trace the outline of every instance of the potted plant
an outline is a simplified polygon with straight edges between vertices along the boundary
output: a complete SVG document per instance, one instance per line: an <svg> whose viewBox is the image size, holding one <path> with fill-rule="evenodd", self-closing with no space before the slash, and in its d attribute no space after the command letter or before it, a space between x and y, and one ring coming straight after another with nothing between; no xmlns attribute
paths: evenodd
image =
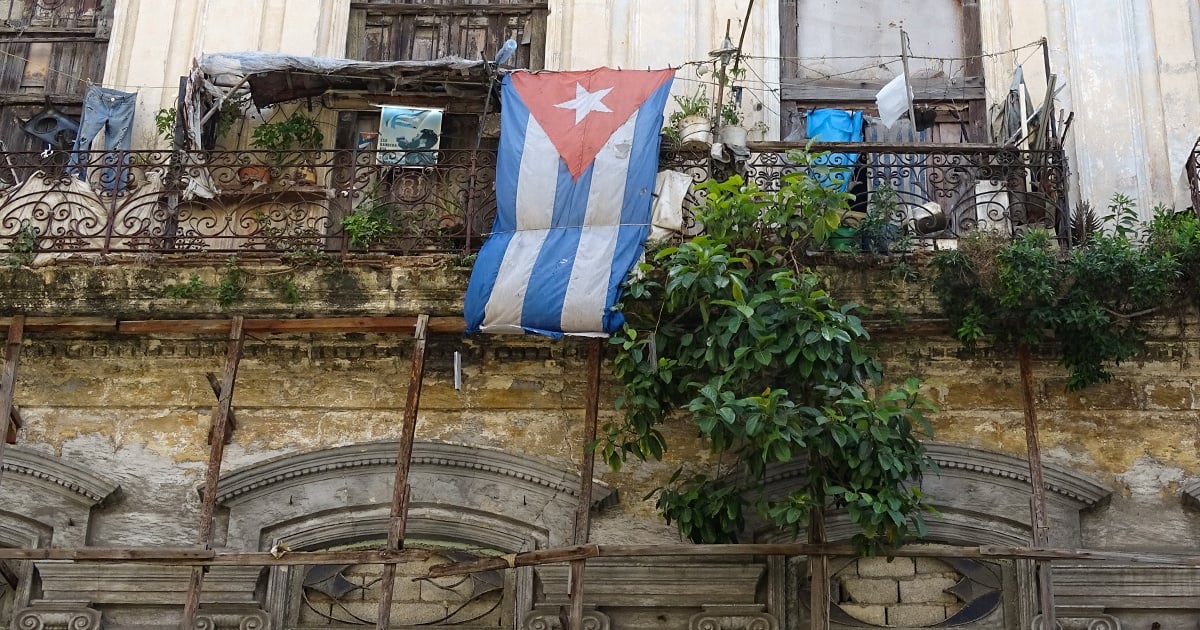
<svg viewBox="0 0 1200 630"><path fill-rule="evenodd" d="M729 146L745 146L747 142L747 131L743 124L743 115L737 103L732 99L722 104L719 113L720 128L719 139L722 144Z"/></svg>
<svg viewBox="0 0 1200 630"><path fill-rule="evenodd" d="M711 122L709 118L711 102L706 93L702 89L691 95L676 95L674 99L678 109L670 115L669 121L679 132L679 146L685 150L706 150L711 143Z"/></svg>
<svg viewBox="0 0 1200 630"><path fill-rule="evenodd" d="M317 182L315 171L306 164L306 157L296 151L315 150L322 148L324 136L316 119L297 111L280 122L264 122L253 131L250 145L267 151L267 161L272 168L279 169L303 162L295 171L294 178L297 184L314 186Z"/></svg>

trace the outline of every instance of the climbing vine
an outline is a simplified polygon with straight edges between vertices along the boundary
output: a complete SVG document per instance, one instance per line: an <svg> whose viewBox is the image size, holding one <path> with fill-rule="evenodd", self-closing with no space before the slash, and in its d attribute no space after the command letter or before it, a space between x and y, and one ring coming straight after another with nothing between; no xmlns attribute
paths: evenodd
<svg viewBox="0 0 1200 630"><path fill-rule="evenodd" d="M813 166L783 178L777 191L765 191L739 177L701 184L707 202L695 212L703 234L651 253L628 284L624 309L628 323L611 340L617 350L613 370L621 381L620 420L607 424L599 448L610 466L618 469L628 457L661 459L668 446L661 428L666 422L685 422L692 426L721 462L714 470L681 469L652 495L661 514L694 542L735 542L750 510L796 532L825 508L844 509L859 531L853 540L865 551L900 544L924 533L922 494L914 482L931 464L918 437L932 433L924 414L934 410L914 379L895 389L882 390L882 366L872 352L858 305L839 302L825 290L823 278L806 264L808 249L818 247L838 226L850 197L820 182L829 182L828 167ZM808 466L787 495L769 497L763 489L768 468L797 460Z"/></svg>
<svg viewBox="0 0 1200 630"><path fill-rule="evenodd" d="M1140 224L1132 199L1118 194L1109 206L1110 231L1090 233L1066 255L1047 232L1035 229L1016 239L980 231L961 239L958 249L939 253L933 258L937 272L935 290L956 338L970 348L985 339L1000 347L1054 343L1060 350L1060 361L1069 371L1067 388L1075 390L1111 380L1110 367L1134 356L1146 338L1146 316L1165 310L1188 294L1194 294L1195 272L1200 271L1200 223L1193 214L1175 214L1160 207L1150 223Z"/></svg>

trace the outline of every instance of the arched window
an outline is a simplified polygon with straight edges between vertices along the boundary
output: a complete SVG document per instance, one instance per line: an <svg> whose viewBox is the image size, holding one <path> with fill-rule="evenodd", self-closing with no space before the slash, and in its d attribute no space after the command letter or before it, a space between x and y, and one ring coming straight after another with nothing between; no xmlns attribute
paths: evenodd
<svg viewBox="0 0 1200 630"><path fill-rule="evenodd" d="M573 470L505 452L448 444L418 443L414 448L410 477L411 495L405 547L428 551L424 560L399 565L393 597L393 627L435 624L494 627L502 620L508 627L521 627L532 606L536 580L531 569L473 576L467 579L413 580L424 575L429 566L478 555L490 555L566 545L571 532L580 481ZM325 550L381 547L386 538L398 444L385 442L335 448L278 458L224 476L218 488L218 502L228 513L225 546L243 550L268 550L279 544L294 550ZM277 630L333 625L350 626L375 624L379 566L275 567L266 573L265 608ZM593 500L602 504L611 492L599 483L594 487Z"/></svg>
<svg viewBox="0 0 1200 630"><path fill-rule="evenodd" d="M889 562L885 557L831 560L831 620L845 626L918 628L983 623L988 627L1007 628L1029 627L1033 620L1034 582L1031 561L901 558ZM938 463L938 470L926 474L921 481L921 490L942 515L929 517L927 544L1025 546L1031 541L1029 468L1026 460L1001 453L957 445L929 443L928 454ZM1051 547L1077 547L1080 542L1080 513L1104 501L1112 491L1087 476L1049 464L1046 468ZM770 560L770 580L778 586L790 617L808 623L808 579L805 558ZM786 494L791 480L805 473L805 464L797 463L775 471L768 479L768 494ZM830 541L848 541L856 530L844 514L827 515L827 533ZM753 538L761 543L791 540L792 535L764 522L753 526Z"/></svg>

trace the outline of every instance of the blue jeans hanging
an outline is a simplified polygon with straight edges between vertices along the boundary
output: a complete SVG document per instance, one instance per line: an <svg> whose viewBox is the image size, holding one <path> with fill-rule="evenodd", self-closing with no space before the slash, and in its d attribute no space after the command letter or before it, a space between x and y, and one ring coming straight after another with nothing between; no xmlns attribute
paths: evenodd
<svg viewBox="0 0 1200 630"><path fill-rule="evenodd" d="M92 85L85 95L79 132L67 165L75 168L72 172L81 179L86 179L86 169L78 166L82 153L89 151L99 132L104 131L104 146L105 154L102 159L103 164L118 166L114 168L108 167L102 170L100 182L105 190L114 191L124 188L124 181L128 176L128 163L137 94ZM84 163L91 162L84 157Z"/></svg>

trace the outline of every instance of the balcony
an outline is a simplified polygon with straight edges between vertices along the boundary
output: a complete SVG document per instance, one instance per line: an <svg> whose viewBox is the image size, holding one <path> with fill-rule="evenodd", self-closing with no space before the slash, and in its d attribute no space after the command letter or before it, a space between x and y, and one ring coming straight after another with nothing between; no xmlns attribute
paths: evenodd
<svg viewBox="0 0 1200 630"><path fill-rule="evenodd" d="M432 152L321 151L274 154L258 151L191 152L178 156L166 151L12 153L0 162L0 251L22 247L36 251L43 260L81 254L166 254L269 255L308 254L337 257L370 252L398 255L429 253L466 254L477 250L492 225L495 209L495 153L447 150ZM873 211L921 243L952 246L954 239L976 228L1015 234L1035 225L1065 234L1066 207L1065 170L1061 152L1038 152L979 145L852 145L817 145L814 150L827 151L825 176L855 196L845 222L852 226ZM776 187L782 176L808 169L788 152L796 147L780 144L758 144L741 173L766 191ZM699 154L663 154L663 167L685 170L697 181L732 173ZM375 218L387 228L367 238L349 233L342 220L355 213Z"/></svg>
<svg viewBox="0 0 1200 630"><path fill-rule="evenodd" d="M853 196L842 224L853 228L871 214L897 227L895 232L909 235L915 245L954 247L954 240L973 230L988 230L1014 236L1037 226L1059 235L1065 243L1069 222L1066 167L1062 150L1036 151L991 145L957 144L892 145L864 143L831 143L811 145L810 152L826 155L808 164L793 153L799 148L795 144L761 143L751 145L751 155L739 172L748 181L767 191L776 189L782 177L811 169L813 174ZM689 172L699 182L714 172L719 177L734 173L731 168L712 168L707 156L665 155L663 166Z"/></svg>

